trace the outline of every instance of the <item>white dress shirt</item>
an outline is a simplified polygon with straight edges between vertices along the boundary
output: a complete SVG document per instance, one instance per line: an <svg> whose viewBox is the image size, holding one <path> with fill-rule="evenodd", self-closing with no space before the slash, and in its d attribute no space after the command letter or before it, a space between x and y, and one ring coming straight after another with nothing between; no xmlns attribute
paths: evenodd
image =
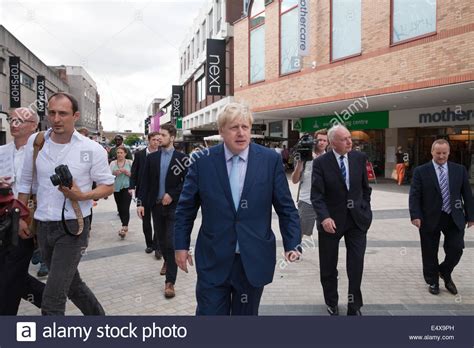
<svg viewBox="0 0 474 348"><path fill-rule="evenodd" d="M348 160L348 155L347 152L344 156L343 160L346 170L346 179L345 177L346 182L346 186L349 191L350 187L350 172ZM334 149L333 152L336 158L337 162L339 168L341 168L340 163L340 156L342 155L338 154Z"/></svg>
<svg viewBox="0 0 474 348"><path fill-rule="evenodd" d="M42 149L38 154L36 162L36 176L32 179L33 161L33 145L37 132L30 137L26 146L22 177L17 189L21 193L30 194L32 184L33 182L33 190L37 195L37 207L34 218L41 221L61 221L61 217L64 195L51 183L50 176L55 174L55 168L61 164L67 165L80 191L87 192L91 190L93 180L99 185L114 185L114 178L109 167L106 150L98 143L74 131L70 142L66 144L58 144L53 142L50 136L52 130L50 128L45 134L45 142ZM91 214L92 200L78 202L85 218ZM70 201L66 201L65 219L77 219Z"/></svg>
<svg viewBox="0 0 474 348"><path fill-rule="evenodd" d="M0 151L2 154L2 158L11 158L11 163L6 164L7 168L8 166L12 172L8 174L11 178L9 182L11 183L11 187L16 199L18 196L18 182L20 181L22 173L23 165L26 144L17 149L13 141L9 143L1 146L0 147Z"/></svg>
<svg viewBox="0 0 474 348"><path fill-rule="evenodd" d="M239 179L239 195L241 198L247 169L248 162L249 146L247 148L237 155L240 157L238 164L239 168L238 167ZM224 143L225 156L227 171L230 180L230 175L232 167L232 158L234 155L227 147Z"/></svg>
<svg viewBox="0 0 474 348"><path fill-rule="evenodd" d="M448 185L449 185L449 177L448 166L447 161L445 164L441 165L432 160L433 165L437 176L438 182L441 188L440 176L440 172L439 167L441 166L443 169L445 173Z"/></svg>

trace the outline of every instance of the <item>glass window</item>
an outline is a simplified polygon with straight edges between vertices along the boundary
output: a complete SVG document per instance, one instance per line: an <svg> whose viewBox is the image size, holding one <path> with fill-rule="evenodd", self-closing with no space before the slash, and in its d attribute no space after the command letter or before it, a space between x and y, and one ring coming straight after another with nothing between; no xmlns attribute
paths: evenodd
<svg viewBox="0 0 474 348"><path fill-rule="evenodd" d="M285 74L300 70L298 62L299 57L298 54L298 8L294 6L294 8L281 15L280 40L281 38L280 51L280 73ZM282 1L282 6L284 2L291 2L289 1Z"/></svg>
<svg viewBox="0 0 474 348"><path fill-rule="evenodd" d="M254 0L252 4L251 12L250 27L252 28L265 22L265 7L264 0Z"/></svg>
<svg viewBox="0 0 474 348"><path fill-rule="evenodd" d="M5 59L1 58L0 59L0 73L5 74Z"/></svg>
<svg viewBox="0 0 474 348"><path fill-rule="evenodd" d="M333 60L361 53L361 0L332 0L332 58Z"/></svg>
<svg viewBox="0 0 474 348"><path fill-rule="evenodd" d="M255 29L250 32L250 83L261 81L265 79L265 26L263 25Z"/></svg>
<svg viewBox="0 0 474 348"><path fill-rule="evenodd" d="M209 13L209 18L208 22L209 30L209 38L212 38L213 34L213 11L212 9Z"/></svg>
<svg viewBox="0 0 474 348"><path fill-rule="evenodd" d="M199 57L201 41L200 40L200 31L198 30L196 34L196 57Z"/></svg>
<svg viewBox="0 0 474 348"><path fill-rule="evenodd" d="M203 101L206 97L206 80L205 76L196 81L196 98L197 102L199 102Z"/></svg>
<svg viewBox="0 0 474 348"><path fill-rule="evenodd" d="M31 89L33 89L34 79L31 77L22 72L20 72L20 83L25 86Z"/></svg>
<svg viewBox="0 0 474 348"><path fill-rule="evenodd" d="M191 59L194 60L195 54L194 43L194 39L192 39L191 44Z"/></svg>
<svg viewBox="0 0 474 348"><path fill-rule="evenodd" d="M299 1L297 0L281 0L281 13L285 12L286 11L295 6L297 6Z"/></svg>
<svg viewBox="0 0 474 348"><path fill-rule="evenodd" d="M216 16L217 21L216 32L219 32L220 30L222 17L222 13L221 9L222 3L218 0L216 0Z"/></svg>
<svg viewBox="0 0 474 348"><path fill-rule="evenodd" d="M203 21L201 30L202 36L202 48L203 52L205 50L206 40L207 39L206 34L206 22L204 22Z"/></svg>
<svg viewBox="0 0 474 348"><path fill-rule="evenodd" d="M393 18L392 39L392 43L395 43L413 38L436 31L436 0L393 0Z"/></svg>

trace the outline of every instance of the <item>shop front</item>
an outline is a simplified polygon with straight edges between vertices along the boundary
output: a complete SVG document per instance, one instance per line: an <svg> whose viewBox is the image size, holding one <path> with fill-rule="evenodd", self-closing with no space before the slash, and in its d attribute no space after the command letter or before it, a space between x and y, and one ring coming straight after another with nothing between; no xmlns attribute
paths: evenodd
<svg viewBox="0 0 474 348"><path fill-rule="evenodd" d="M383 176L385 171L385 130L389 125L389 111L378 111L376 112L369 112L354 114L349 117L345 117L344 124L351 132L353 143L353 148L362 151L367 155L369 160L373 165L376 176ZM300 125L299 132L312 134L316 131L322 129L329 129L335 123L342 120L334 115L322 116L304 118L294 124Z"/></svg>

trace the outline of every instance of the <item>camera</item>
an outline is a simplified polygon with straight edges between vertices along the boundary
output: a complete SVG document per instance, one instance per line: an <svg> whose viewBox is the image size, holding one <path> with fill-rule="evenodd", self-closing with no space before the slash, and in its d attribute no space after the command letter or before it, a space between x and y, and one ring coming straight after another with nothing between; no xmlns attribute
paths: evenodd
<svg viewBox="0 0 474 348"><path fill-rule="evenodd" d="M297 143L294 147L292 153L293 158L296 160L305 162L306 161L312 161L313 159L313 150L314 146L316 143L312 135L306 134L299 139Z"/></svg>
<svg viewBox="0 0 474 348"><path fill-rule="evenodd" d="M73 180L72 174L69 170L67 165L60 165L54 169L56 174L50 175L50 179L53 185L56 186L60 185L65 187L72 188Z"/></svg>

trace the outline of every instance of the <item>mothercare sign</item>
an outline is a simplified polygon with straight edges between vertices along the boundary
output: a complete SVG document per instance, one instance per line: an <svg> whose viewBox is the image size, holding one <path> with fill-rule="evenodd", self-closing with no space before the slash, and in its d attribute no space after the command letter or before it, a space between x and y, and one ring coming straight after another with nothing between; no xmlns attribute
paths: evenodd
<svg viewBox="0 0 474 348"><path fill-rule="evenodd" d="M461 105L439 106L437 107L421 108L406 110L390 111L389 122L390 128L423 127L450 126L469 125L474 124L474 104L459 104Z"/></svg>

